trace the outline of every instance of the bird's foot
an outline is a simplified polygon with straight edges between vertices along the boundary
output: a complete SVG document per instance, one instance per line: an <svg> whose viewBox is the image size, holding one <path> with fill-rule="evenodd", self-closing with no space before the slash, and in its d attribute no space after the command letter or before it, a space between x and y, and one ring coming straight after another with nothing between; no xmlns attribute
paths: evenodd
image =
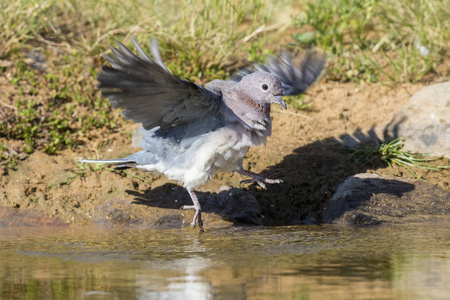
<svg viewBox="0 0 450 300"><path fill-rule="evenodd" d="M184 205L186 206L182 206L180 209L184 210L193 209L195 210L193 221L191 224L192 228L195 228L197 224L198 224L200 231L200 232L204 232L203 227L203 222L201 218L201 211L200 207L198 210L195 206L196 205Z"/></svg>
<svg viewBox="0 0 450 300"><path fill-rule="evenodd" d="M192 228L195 228L197 224L198 224L200 231L200 232L204 232L203 227L203 222L201 218L201 207L199 202L194 192L192 191L188 191L194 204L195 205L185 205L180 208L184 210L189 209L194 209L195 211L193 221L191 224Z"/></svg>
<svg viewBox="0 0 450 300"><path fill-rule="evenodd" d="M241 183L250 183L255 182L264 189L268 189L266 187L266 183L269 184L275 184L282 183L283 181L279 179L271 179L267 178L264 176L250 171L241 169L237 171L239 174L250 177L252 178L247 180L242 180Z"/></svg>

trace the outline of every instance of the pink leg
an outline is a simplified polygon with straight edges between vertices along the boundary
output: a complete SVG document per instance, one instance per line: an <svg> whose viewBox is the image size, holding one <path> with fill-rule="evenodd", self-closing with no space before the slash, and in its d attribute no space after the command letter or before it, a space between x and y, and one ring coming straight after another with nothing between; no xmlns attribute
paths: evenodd
<svg viewBox="0 0 450 300"><path fill-rule="evenodd" d="M188 191L194 205L186 205L181 207L181 209L195 209L195 214L193 220L193 222L191 224L192 228L196 228L194 227L198 224L200 231L200 232L204 232L203 227L203 223L201 217L201 207L197 197L194 191Z"/></svg>

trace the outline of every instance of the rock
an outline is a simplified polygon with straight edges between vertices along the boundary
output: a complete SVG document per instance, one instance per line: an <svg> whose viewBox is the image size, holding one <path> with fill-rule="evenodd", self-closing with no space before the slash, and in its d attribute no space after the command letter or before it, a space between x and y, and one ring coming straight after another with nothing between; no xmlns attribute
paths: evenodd
<svg viewBox="0 0 450 300"><path fill-rule="evenodd" d="M364 173L348 177L345 182L339 185L335 193L325 206L323 217L323 221L327 223L350 224L364 225L377 224L383 222L393 222L420 221L429 219L431 216L450 215L450 193L444 190L419 180L404 179L377 175L375 174Z"/></svg>
<svg viewBox="0 0 450 300"><path fill-rule="evenodd" d="M222 191L217 194L209 194L202 204L203 209L207 211L213 211L221 216L224 220L235 223L244 224L262 225L262 221L259 214L260 208L258 201L252 193L235 188L230 188L232 189Z"/></svg>
<svg viewBox="0 0 450 300"><path fill-rule="evenodd" d="M392 119L386 128L388 135L394 138L402 137L405 138L405 149L418 153L426 153L432 156L439 156L443 155L450 159L450 81L444 83L436 84L429 86L414 94L407 104L400 108L394 115Z"/></svg>

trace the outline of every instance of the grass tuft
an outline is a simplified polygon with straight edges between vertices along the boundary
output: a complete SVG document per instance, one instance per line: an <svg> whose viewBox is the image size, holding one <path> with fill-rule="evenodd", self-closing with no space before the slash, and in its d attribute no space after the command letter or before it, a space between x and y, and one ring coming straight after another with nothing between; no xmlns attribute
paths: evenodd
<svg viewBox="0 0 450 300"><path fill-rule="evenodd" d="M102 170L125 176L129 176L136 179L146 183L148 182L143 178L134 174L132 174L124 170L117 170L108 166L108 164L101 164L103 163L95 164L85 163L74 160L74 162L78 169L69 171L73 174L65 179L65 180L50 186L51 187L56 187L70 184L78 178L82 179L87 177L91 174Z"/></svg>
<svg viewBox="0 0 450 300"><path fill-rule="evenodd" d="M378 142L374 145L364 144L357 148L346 146L344 149L352 154L352 156L362 163L373 167L377 160L384 162L392 169L394 164L405 169L417 179L425 180L417 174L414 169L418 169L428 171L439 171L450 168L450 166L438 166L432 163L443 158L444 157L430 158L426 158L425 155L413 153L409 151L403 150L404 145L404 141L401 137L388 142Z"/></svg>

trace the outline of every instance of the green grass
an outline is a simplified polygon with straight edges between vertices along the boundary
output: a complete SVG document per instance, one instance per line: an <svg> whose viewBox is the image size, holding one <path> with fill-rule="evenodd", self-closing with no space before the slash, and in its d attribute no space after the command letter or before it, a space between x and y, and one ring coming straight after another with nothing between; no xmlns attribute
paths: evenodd
<svg viewBox="0 0 450 300"><path fill-rule="evenodd" d="M305 102L304 99L304 94L297 96L287 96L283 97L284 101L292 107L297 110L311 110L314 105L314 102Z"/></svg>
<svg viewBox="0 0 450 300"><path fill-rule="evenodd" d="M421 0L401 0L397 1L385 0L324 0L306 2L304 11L301 15L294 17L294 21L302 31L293 35L299 46L317 46L330 54L331 60L327 76L329 80L364 82L377 82L381 80L389 83L416 82L422 80L425 75L433 73L437 65L449 58L450 20L450 0L425 1ZM428 55L423 55L419 52L421 47L429 51Z"/></svg>
<svg viewBox="0 0 450 300"><path fill-rule="evenodd" d="M148 182L144 178L128 172L124 170L117 170L108 166L108 164L95 164L85 163L74 160L74 162L78 169L73 170L69 170L72 174L62 181L56 184L50 186L50 187L68 185L78 178L86 178L91 174L100 171L106 171L118 174L122 176L128 176L139 180L143 182ZM98 158L93 158L96 159Z"/></svg>
<svg viewBox="0 0 450 300"><path fill-rule="evenodd" d="M434 162L443 158L442 157L432 158L427 158L422 154L413 153L409 151L403 150L404 144L404 139L398 138L391 141L378 142L373 145L367 144L363 144L356 148L346 146L344 149L352 154L355 159L361 163L374 167L376 161L381 161L387 164L392 170L394 165L396 165L406 170L417 179L424 180L414 171L417 169L428 171L441 171L444 169L449 169L450 166L439 166L433 163Z"/></svg>

